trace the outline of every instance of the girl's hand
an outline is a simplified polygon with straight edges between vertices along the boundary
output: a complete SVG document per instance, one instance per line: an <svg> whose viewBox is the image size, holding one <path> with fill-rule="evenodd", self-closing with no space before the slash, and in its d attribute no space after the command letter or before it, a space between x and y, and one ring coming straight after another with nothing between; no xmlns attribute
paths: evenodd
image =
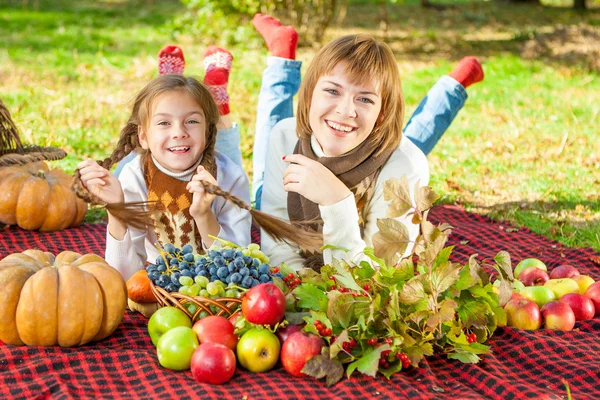
<svg viewBox="0 0 600 400"><path fill-rule="evenodd" d="M303 196L309 200L322 206L327 206L335 204L352 194L349 188L328 169L320 163L305 156L297 154L284 156L284 161L291 163L287 168L283 176L283 182L285 191L290 192L295 192Z"/></svg>
<svg viewBox="0 0 600 400"><path fill-rule="evenodd" d="M217 186L217 182L211 174L202 166L198 166L196 173L186 187L189 192L193 194L192 204L190 207L190 214L194 219L206 216L210 209L213 200L215 196L206 192L200 181L203 180L207 181Z"/></svg>
<svg viewBox="0 0 600 400"><path fill-rule="evenodd" d="M91 159L87 159L79 163L77 167L80 173L80 178L82 183L92 194L96 196L102 201L106 203L119 203L124 201L124 194L119 180L106 169L97 164L97 162Z"/></svg>

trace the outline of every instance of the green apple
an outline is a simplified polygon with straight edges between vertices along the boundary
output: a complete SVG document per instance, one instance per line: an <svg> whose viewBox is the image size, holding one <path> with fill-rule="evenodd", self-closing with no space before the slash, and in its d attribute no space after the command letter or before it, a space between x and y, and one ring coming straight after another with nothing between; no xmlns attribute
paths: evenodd
<svg viewBox="0 0 600 400"><path fill-rule="evenodd" d="M196 333L190 327L182 326L178 326L167 331L159 340L157 346L157 355L160 365L166 368L178 371L190 369L191 360L194 352L199 345Z"/></svg>
<svg viewBox="0 0 600 400"><path fill-rule="evenodd" d="M560 279L551 279L546 282L543 286L549 288L555 293L556 299L560 299L564 295L570 293L579 293L579 286L576 281L570 278L564 278Z"/></svg>
<svg viewBox="0 0 600 400"><path fill-rule="evenodd" d="M164 307L157 310L151 317L148 323L148 331L153 344L157 346L160 337L166 333L170 329L180 326L192 327L192 323L189 317L182 311L175 307Z"/></svg>
<svg viewBox="0 0 600 400"><path fill-rule="evenodd" d="M542 286L530 286L522 289L520 293L523 297L527 298L535 302L540 308L547 303L556 299L554 292L550 288Z"/></svg>
<svg viewBox="0 0 600 400"><path fill-rule="evenodd" d="M522 260L521 260L514 269L513 274L515 278L519 278L518 277L522 270L523 270L529 267L535 267L547 272L547 267L541 260L533 258L527 258Z"/></svg>
<svg viewBox="0 0 600 400"><path fill-rule="evenodd" d="M280 342L276 335L267 329L259 327L251 329L244 333L238 342L237 347L237 354L238 360L241 366L252 372L264 372L268 371L274 367L278 360L280 351Z"/></svg>

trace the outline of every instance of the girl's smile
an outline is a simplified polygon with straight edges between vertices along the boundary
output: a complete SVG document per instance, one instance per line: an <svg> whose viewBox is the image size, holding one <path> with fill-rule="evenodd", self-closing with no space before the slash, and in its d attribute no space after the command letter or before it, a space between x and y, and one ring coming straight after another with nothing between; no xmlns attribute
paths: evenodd
<svg viewBox="0 0 600 400"><path fill-rule="evenodd" d="M204 112L191 94L184 90L177 90L164 93L156 98L153 103L151 119L148 128L140 131L140 143L144 149L148 149L157 161L165 168L176 173L185 171L198 162L205 148L206 143L205 134L206 126Z"/></svg>

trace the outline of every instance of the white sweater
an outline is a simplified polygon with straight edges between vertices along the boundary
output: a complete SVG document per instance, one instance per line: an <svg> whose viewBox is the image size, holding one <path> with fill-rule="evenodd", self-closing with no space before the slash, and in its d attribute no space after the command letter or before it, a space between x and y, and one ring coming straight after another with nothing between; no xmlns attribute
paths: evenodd
<svg viewBox="0 0 600 400"><path fill-rule="evenodd" d="M152 228L142 231L129 227L123 239L119 241L112 237L107 230L105 260L121 273L125 280L144 267L146 261L154 263L159 254L158 250L154 246L156 236ZM246 210L242 210L222 197L216 196L212 202L211 209L219 222L220 230L218 237L235 243L242 246L248 245L250 241L251 214ZM249 183L246 175L241 167L222 154L215 152L217 171L217 183L220 188L240 198L249 204ZM126 165L119 176L126 202L147 201L148 197L148 192L143 174L143 170L139 155Z"/></svg>
<svg viewBox="0 0 600 400"><path fill-rule="evenodd" d="M358 221L358 213L353 195L331 206L318 206L324 223L323 229L324 245L333 245L351 250L348 254L340 250L326 249L323 254L325 263L331 263L333 258L339 259L348 258L355 260L362 260L361 254L365 247L372 247L372 237L378 230L377 219L385 218L389 202L384 200L383 191L383 183L390 178L399 178L406 175L412 193L417 179L422 187L429 183L429 169L426 157L409 139L403 136L398 148L391 156L380 172L376 184L376 190L366 209L364 236L361 237ZM262 211L289 221L287 195L283 186L283 174L289 163L283 161L282 156L292 154L298 139L296 132L296 118L289 118L278 123L271 132L266 164L262 196ZM303 267L303 259L297 247L292 247L284 243L276 242L263 231L261 235L262 251L269 256L271 265L278 265L283 262L297 270ZM419 232L419 226L412 223L409 217L403 216L396 219L407 226L411 240L415 240ZM324 155L316 139L312 137L312 149L318 157ZM412 249L410 245L406 254Z"/></svg>

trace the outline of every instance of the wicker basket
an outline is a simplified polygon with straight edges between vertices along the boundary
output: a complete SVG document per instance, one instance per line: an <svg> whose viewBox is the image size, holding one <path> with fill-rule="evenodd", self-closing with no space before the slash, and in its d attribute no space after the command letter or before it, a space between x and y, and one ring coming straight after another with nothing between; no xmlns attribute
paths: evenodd
<svg viewBox="0 0 600 400"><path fill-rule="evenodd" d="M219 298L215 299L198 296L190 296L177 292L168 292L164 289L155 285L151 280L150 287L161 307L166 307L170 306L178 308L191 318L194 323L197 320L201 312L205 311L210 315L214 315L223 316L229 319L232 315L241 308L242 298ZM188 302L197 306L197 310L194 314L190 313L185 306ZM213 313L209 306L216 306L220 310L216 313Z"/></svg>
<svg viewBox="0 0 600 400"><path fill-rule="evenodd" d="M0 167L15 165L22 165L39 161L51 161L63 159L66 155L66 152L60 149L51 147L44 147L33 145L23 145L19 136L18 130L11 117L10 113L2 101L0 99Z"/></svg>

